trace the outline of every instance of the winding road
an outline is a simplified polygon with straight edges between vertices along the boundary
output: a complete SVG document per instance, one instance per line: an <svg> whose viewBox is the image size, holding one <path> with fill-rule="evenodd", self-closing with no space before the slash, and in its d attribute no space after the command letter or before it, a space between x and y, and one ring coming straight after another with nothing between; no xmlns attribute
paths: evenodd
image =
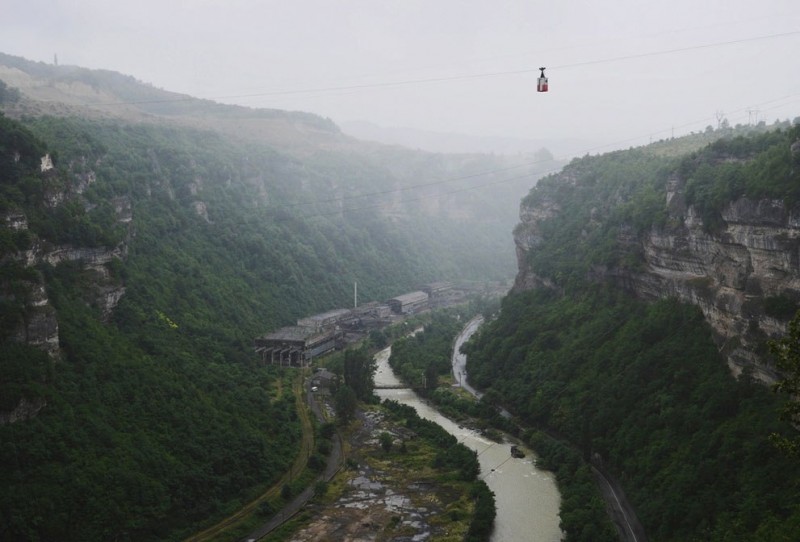
<svg viewBox="0 0 800 542"><path fill-rule="evenodd" d="M265 524L252 532L241 542L254 542L262 538L299 512L306 503L314 497L315 493L314 485L310 485L297 495L278 512ZM336 432L334 436L332 448L324 471L315 481L323 480L329 482L340 469L343 461L343 448L340 435ZM320 423L324 423L325 419L318 398L318 392L311 391L311 382L309 378L305 384L306 401L314 415Z"/></svg>
<svg viewBox="0 0 800 542"><path fill-rule="evenodd" d="M308 411L303 403L304 394L306 401L315 417L321 422L325 421L316 393L311 391L310 379L304 379L302 374L298 372L293 379L292 391L296 399L296 404L303 432L301 449L290 470L274 485L257 499L249 503L236 513L213 526L188 538L184 542L209 542L246 519L264 502L278 495L284 485L290 482L294 473L299 473L305 468L314 444L314 431ZM254 542L262 538L296 514L314 495L314 484L311 484L289 502L267 522L241 540L245 542ZM343 460L342 443L340 437L336 432L331 451L324 471L316 480L330 481L341 467Z"/></svg>

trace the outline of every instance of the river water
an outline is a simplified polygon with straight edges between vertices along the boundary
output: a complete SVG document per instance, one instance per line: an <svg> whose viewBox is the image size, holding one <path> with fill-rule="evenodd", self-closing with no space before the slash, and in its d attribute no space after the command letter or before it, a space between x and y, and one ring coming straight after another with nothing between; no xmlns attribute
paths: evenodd
<svg viewBox="0 0 800 542"><path fill-rule="evenodd" d="M560 498L553 475L536 469L532 451L523 447L526 457L519 459L511 457L509 442L496 443L481 436L478 432L458 425L435 410L410 389L391 390L376 390L376 394L382 399L387 398L414 407L420 416L435 422L441 426L469 448L477 451L481 469L481 476L495 494L497 510L492 542L554 542L562 540L558 514ZM374 379L376 385L396 385L401 383L387 362L392 348L387 348L375 355L377 369ZM466 328L456 343L456 354L460 345L478 326L474 325ZM454 359L454 372L463 371L458 365L459 360Z"/></svg>

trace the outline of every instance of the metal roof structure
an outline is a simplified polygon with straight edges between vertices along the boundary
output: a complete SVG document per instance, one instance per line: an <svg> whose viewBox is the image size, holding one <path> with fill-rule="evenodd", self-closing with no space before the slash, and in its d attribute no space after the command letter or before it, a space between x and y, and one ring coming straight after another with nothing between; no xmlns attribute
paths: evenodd
<svg viewBox="0 0 800 542"><path fill-rule="evenodd" d="M416 302L426 301L429 297L427 293L421 291L413 292L394 297L391 300L399 302L403 304L415 303Z"/></svg>
<svg viewBox="0 0 800 542"><path fill-rule="evenodd" d="M319 333L316 329L302 326L292 326L288 327L285 327L263 336L259 337L260 340L275 341L303 341Z"/></svg>
<svg viewBox="0 0 800 542"><path fill-rule="evenodd" d="M331 322L337 321L351 314L351 309L336 309L323 313L314 315L297 320L299 326L321 326Z"/></svg>

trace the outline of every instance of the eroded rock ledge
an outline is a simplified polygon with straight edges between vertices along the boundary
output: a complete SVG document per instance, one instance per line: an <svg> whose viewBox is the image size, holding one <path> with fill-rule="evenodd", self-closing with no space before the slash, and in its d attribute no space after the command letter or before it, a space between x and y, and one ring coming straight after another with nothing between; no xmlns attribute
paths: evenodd
<svg viewBox="0 0 800 542"><path fill-rule="evenodd" d="M720 349L726 356L732 372L737 375L746 368L753 370L754 376L766 382L773 382L777 375L763 355L765 339L783 334L788 323L767 315L764 309L765 299L781 296L796 300L800 298L800 205L788 209L782 201L739 199L729 204L722 212L723 226L709 232L696 209L686 204L683 181L675 176L667 184L665 197L669 215L668 226L653 229L638 238L622 228L616 242L626 250L634 250L643 256L644 264L637 272L615 268L592 269L592 278L610 282L644 299L676 298L697 305L714 330ZM528 256L542 241L541 224L561 212L557 202L545 199L534 207L523 206L520 213L521 221L514 234L519 270L515 284L515 291L555 286L548 278L538 276L530 266Z"/></svg>

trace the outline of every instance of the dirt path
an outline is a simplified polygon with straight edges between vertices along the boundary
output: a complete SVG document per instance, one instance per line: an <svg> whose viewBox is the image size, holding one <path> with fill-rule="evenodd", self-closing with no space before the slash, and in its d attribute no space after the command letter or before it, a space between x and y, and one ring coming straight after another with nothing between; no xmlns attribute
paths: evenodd
<svg viewBox="0 0 800 542"><path fill-rule="evenodd" d="M333 445L323 473L311 484L289 502L266 523L255 530L241 541L246 542L253 542L262 538L291 518L301 510L314 496L314 486L317 481L323 480L329 482L341 468L343 461L343 448L340 435L336 433L333 439ZM302 384L294 389L298 403L301 407L304 394L311 411L319 422L323 423L325 420L317 394L311 391L309 383L304 390ZM306 455L301 454L297 457L303 457L302 464L296 471L298 460L292 470L297 473L304 468L313 447L313 427L306 409L298 407L303 413L304 438L306 433L306 421L310 432L311 441ZM282 484L272 489L280 489Z"/></svg>

